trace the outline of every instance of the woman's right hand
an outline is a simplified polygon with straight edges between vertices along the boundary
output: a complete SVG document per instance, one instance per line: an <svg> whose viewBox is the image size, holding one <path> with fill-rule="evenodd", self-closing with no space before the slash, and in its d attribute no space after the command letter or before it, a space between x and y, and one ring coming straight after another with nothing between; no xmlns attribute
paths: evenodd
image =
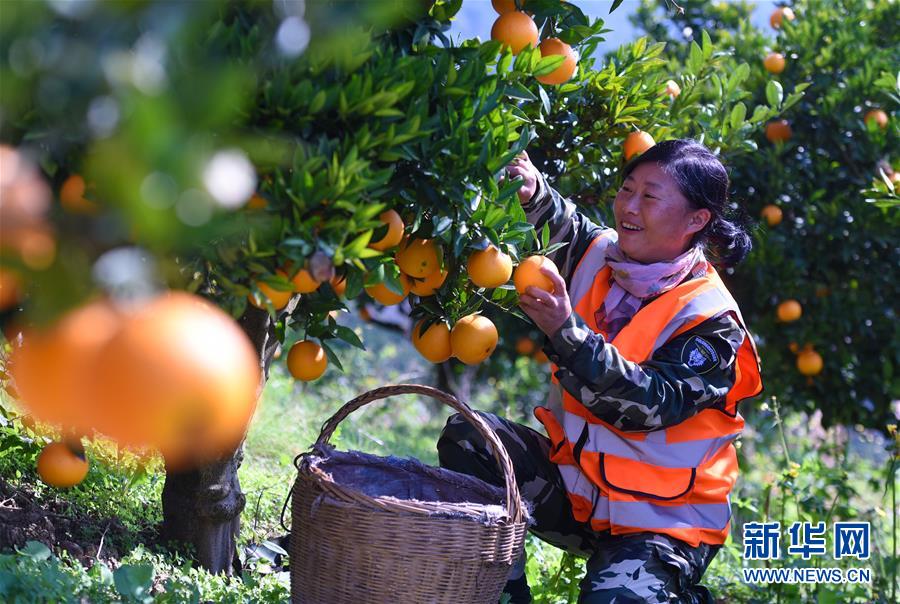
<svg viewBox="0 0 900 604"><path fill-rule="evenodd" d="M518 195L521 203L525 203L529 201L536 191L539 174L537 169L529 158L527 152L523 151L506 167L506 173L511 179L520 178L525 182L518 191Z"/></svg>

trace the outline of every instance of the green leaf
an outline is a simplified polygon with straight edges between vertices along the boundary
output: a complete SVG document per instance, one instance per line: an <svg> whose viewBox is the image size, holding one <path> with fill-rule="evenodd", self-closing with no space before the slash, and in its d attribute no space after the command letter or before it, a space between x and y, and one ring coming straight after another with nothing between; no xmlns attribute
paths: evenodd
<svg viewBox="0 0 900 604"><path fill-rule="evenodd" d="M339 325L335 327L335 333L337 337L351 345L363 350L367 350L358 336L353 330L346 326Z"/></svg>
<svg viewBox="0 0 900 604"><path fill-rule="evenodd" d="M550 236L549 223L545 223L542 229L541 234L541 248L546 249L549 244Z"/></svg>
<svg viewBox="0 0 900 604"><path fill-rule="evenodd" d="M326 340L322 339L320 342L322 347L325 352L328 359L329 359L330 363L337 367L340 371L344 371L343 367L338 356L327 342Z"/></svg>
<svg viewBox="0 0 900 604"><path fill-rule="evenodd" d="M738 129L742 125L746 115L747 109L743 102L739 102L733 107L730 118L730 124L733 129Z"/></svg>
<svg viewBox="0 0 900 604"><path fill-rule="evenodd" d="M783 90L781 84L773 80L770 80L766 86L766 98L771 108L779 108L782 102L783 96Z"/></svg>
<svg viewBox="0 0 900 604"><path fill-rule="evenodd" d="M695 41L691 41L690 52L688 63L689 72L693 75L697 75L701 68L704 60L703 57L703 53L699 45Z"/></svg>
<svg viewBox="0 0 900 604"><path fill-rule="evenodd" d="M531 101L537 100L534 94L520 83L513 83L515 84L510 84L504 89L507 96L524 100Z"/></svg>
<svg viewBox="0 0 900 604"><path fill-rule="evenodd" d="M113 578L116 589L120 594L128 598L133 598L143 601L153 601L150 594L154 573L154 569L152 565L148 564L128 564L120 567L114 571Z"/></svg>
<svg viewBox="0 0 900 604"><path fill-rule="evenodd" d="M309 106L309 111L311 114L315 114L323 108L326 100L326 94L324 90L320 90L314 97Z"/></svg>
<svg viewBox="0 0 900 604"><path fill-rule="evenodd" d="M32 559L34 561L40 561L48 559L52 556L51 550L44 544L40 542L32 540L28 540L23 548L16 550L21 554Z"/></svg>
<svg viewBox="0 0 900 604"><path fill-rule="evenodd" d="M562 65L566 58L564 55L551 55L542 58L538 61L533 73L534 76L541 76L549 74Z"/></svg>
<svg viewBox="0 0 900 604"><path fill-rule="evenodd" d="M713 51L713 45L709 33L705 30L703 30L702 35L702 47L703 55L704 59L708 60L711 56Z"/></svg>

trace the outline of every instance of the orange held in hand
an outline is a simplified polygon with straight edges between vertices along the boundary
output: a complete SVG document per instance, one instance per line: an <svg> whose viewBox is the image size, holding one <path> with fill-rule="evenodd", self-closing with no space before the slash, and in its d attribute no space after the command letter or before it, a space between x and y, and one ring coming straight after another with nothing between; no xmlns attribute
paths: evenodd
<svg viewBox="0 0 900 604"><path fill-rule="evenodd" d="M538 47L539 33L536 25L532 18L522 12L514 11L501 14L494 23L491 30L491 38L502 43L503 47L509 47L515 56L527 46Z"/></svg>
<svg viewBox="0 0 900 604"><path fill-rule="evenodd" d="M637 154L641 154L656 144L651 135L646 132L640 131L631 132L626 138L623 147L626 162Z"/></svg>
<svg viewBox="0 0 900 604"><path fill-rule="evenodd" d="M558 268L548 257L537 255L526 258L516 268L513 277L514 284L517 291L520 295L525 293L528 286L532 285L550 293L553 293L555 289L550 278L541 273L541 268L545 267L558 273Z"/></svg>
<svg viewBox="0 0 900 604"><path fill-rule="evenodd" d="M451 331L450 338L451 347L453 355L465 364L472 365L480 363L489 357L497 346L499 336L496 327L490 319L478 314L472 314L459 319Z"/></svg>
<svg viewBox="0 0 900 604"><path fill-rule="evenodd" d="M556 38L547 38L540 43L540 50L542 57L546 57L556 55L561 55L565 57L563 63L551 72L541 76L537 76L538 81L544 84L551 85L556 85L564 83L571 79L577 68L577 58L575 53L571 46Z"/></svg>
<svg viewBox="0 0 900 604"><path fill-rule="evenodd" d="M185 292L170 292L149 302L127 317L118 331L97 355L92 373L97 412L96 428L126 446L158 448L171 466L201 464L233 451L241 441L255 408L261 377L259 356L248 338L231 316L199 297Z"/></svg>
<svg viewBox="0 0 900 604"><path fill-rule="evenodd" d="M76 453L67 444L59 442L53 442L44 447L37 459L37 471L42 481L51 486L59 488L69 488L81 482L85 477L89 469L89 465L82 450Z"/></svg>
<svg viewBox="0 0 900 604"><path fill-rule="evenodd" d="M290 373L295 379L303 381L312 381L318 379L325 371L327 367L327 357L322 347L314 342L306 340L295 343L291 348L287 357L287 366Z"/></svg>
<svg viewBox="0 0 900 604"><path fill-rule="evenodd" d="M489 245L486 249L473 252L469 257L467 263L467 272L472 282L479 287L490 288L495 288L508 282L513 270L512 258L493 245Z"/></svg>
<svg viewBox="0 0 900 604"><path fill-rule="evenodd" d="M412 330L411 341L418 352L427 360L433 363L440 363L446 361L452 356L451 345L451 330L443 320L432 325L423 333L420 332L424 320L417 323Z"/></svg>
<svg viewBox="0 0 900 604"><path fill-rule="evenodd" d="M777 317L780 322L792 322L798 320L802 314L802 308L799 302L793 299L789 299L779 304L776 310Z"/></svg>
<svg viewBox="0 0 900 604"><path fill-rule="evenodd" d="M391 209L385 211L380 214L379 218L383 223L388 225L388 231L382 238L375 242L370 242L368 247L380 251L384 251L399 244L403 236L405 226L403 220L395 210Z"/></svg>
<svg viewBox="0 0 900 604"><path fill-rule="evenodd" d="M395 258L397 264L402 272L412 277L419 278L424 278L439 269L439 260L438 249L433 239L412 239L401 243Z"/></svg>

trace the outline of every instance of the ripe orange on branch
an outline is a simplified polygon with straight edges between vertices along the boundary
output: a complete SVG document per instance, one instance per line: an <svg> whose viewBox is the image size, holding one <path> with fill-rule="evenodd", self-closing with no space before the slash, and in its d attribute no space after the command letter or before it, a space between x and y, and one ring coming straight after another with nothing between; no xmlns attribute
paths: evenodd
<svg viewBox="0 0 900 604"><path fill-rule="evenodd" d="M776 313L777 317L780 322L792 322L798 320L802 314L802 307L799 302L793 299L788 299L777 306Z"/></svg>
<svg viewBox="0 0 900 604"><path fill-rule="evenodd" d="M814 350L808 346L798 354L796 364L798 371L805 376L814 376L822 372L823 366L823 358Z"/></svg>
<svg viewBox="0 0 900 604"><path fill-rule="evenodd" d="M481 362L488 358L497 346L499 336L496 327L490 319L478 314L472 314L459 319L451 331L450 338L451 347L453 355L465 364L473 365Z"/></svg>
<svg viewBox="0 0 900 604"><path fill-rule="evenodd" d="M73 451L67 444L60 442L52 442L45 446L39 455L37 461L37 471L42 481L51 486L59 488L69 488L81 482L85 477L89 469L89 465L82 450L78 452Z"/></svg>
<svg viewBox="0 0 900 604"><path fill-rule="evenodd" d="M771 228L781 223L783 219L783 211L777 205L769 204L764 206L761 212L761 216Z"/></svg>
<svg viewBox="0 0 900 604"><path fill-rule="evenodd" d="M84 178L78 174L73 174L66 179L61 187L59 196L61 206L66 210L72 213L92 214L98 211L99 207L96 203L85 198L86 186Z"/></svg>
<svg viewBox="0 0 900 604"><path fill-rule="evenodd" d="M663 93L673 98L675 98L679 96L681 92L681 89L677 82L671 79L666 81L666 87Z"/></svg>
<svg viewBox="0 0 900 604"><path fill-rule="evenodd" d="M575 53L571 46L556 38L547 38L540 43L540 50L542 57L561 55L565 57L563 63L551 72L547 74L535 77L537 80L544 84L551 85L556 85L564 83L571 79L577 68L577 58Z"/></svg>
<svg viewBox="0 0 900 604"><path fill-rule="evenodd" d="M787 7L778 7L770 14L770 25L775 29L779 29L781 26L784 19L791 21L795 19L795 15L791 8Z"/></svg>
<svg viewBox="0 0 900 604"><path fill-rule="evenodd" d="M509 47L513 54L517 54L527 46L537 47L539 38L538 28L532 18L522 12L514 11L501 14L494 23L491 30L491 39L501 42L504 47Z"/></svg>
<svg viewBox="0 0 900 604"><path fill-rule="evenodd" d="M380 214L379 218L383 223L388 225L388 231L382 238L375 242L370 242L368 247L380 251L384 251L397 245L401 242L405 226L403 220L395 210L391 209L385 211Z"/></svg>
<svg viewBox="0 0 900 604"><path fill-rule="evenodd" d="M169 464L176 466L203 463L234 450L241 440L255 408L261 376L259 356L247 336L229 315L200 297L184 292L170 292L147 303L127 317L118 331L100 351L96 357L92 374L97 413L96 428L126 446L158 448Z"/></svg>
<svg viewBox="0 0 900 604"><path fill-rule="evenodd" d="M256 284L258 288L265 297L262 300L251 292L248 296L248 299L253 306L262 309L266 309L266 299L270 302L275 310L279 310L283 308L287 305L294 293L293 291L278 290L262 281L258 281ZM288 277L284 270L276 270L276 275L287 279Z"/></svg>
<svg viewBox="0 0 900 604"><path fill-rule="evenodd" d="M788 141L792 136L792 130L788 121L784 119L768 122L765 128L765 135L768 140L773 143L784 142Z"/></svg>
<svg viewBox="0 0 900 604"><path fill-rule="evenodd" d="M490 288L495 288L508 282L513 270L512 258L493 245L489 245L486 249L473 252L469 257L467 263L467 272L472 282L479 287Z"/></svg>
<svg viewBox="0 0 900 604"><path fill-rule="evenodd" d="M291 282L295 293L310 293L316 291L320 285L306 268L301 268L298 272L291 277Z"/></svg>
<svg viewBox="0 0 900 604"><path fill-rule="evenodd" d="M395 257L396 262L402 272L409 276L417 278L424 278L439 269L439 258L438 249L433 239L411 239L401 243Z"/></svg>
<svg viewBox="0 0 900 604"><path fill-rule="evenodd" d="M427 360L433 363L440 363L446 361L452 356L451 343L451 330L443 321L435 323L422 333L420 330L424 320L417 323L413 328L411 336L411 341L418 352Z"/></svg>
<svg viewBox="0 0 900 604"><path fill-rule="evenodd" d="M880 129L886 129L888 122L888 116L882 109L874 109L867 112L864 117L864 121L867 125L874 121Z"/></svg>
<svg viewBox="0 0 900 604"><path fill-rule="evenodd" d="M656 144L654 139L649 133L641 131L636 131L631 133L626 137L623 148L625 159L627 161L637 154L641 154Z"/></svg>
<svg viewBox="0 0 900 604"><path fill-rule="evenodd" d="M304 340L294 344L288 353L287 360L287 366L289 371L294 378L303 381L312 381L319 378L325 371L327 367L327 357L322 347L315 342Z"/></svg>
<svg viewBox="0 0 900 604"><path fill-rule="evenodd" d="M502 15L507 13L516 11L517 9L516 5L514 0L491 0L492 6L497 13ZM524 0L520 0L520 5L524 4Z"/></svg>
<svg viewBox="0 0 900 604"><path fill-rule="evenodd" d="M775 74L779 74L784 71L786 63L784 55L780 53L769 53L764 60L764 68L771 73Z"/></svg>
<svg viewBox="0 0 900 604"><path fill-rule="evenodd" d="M525 293L528 286L532 285L549 293L553 293L555 289L551 280L541 272L541 268L545 267L558 273L558 269L552 260L544 256L534 255L523 260L516 268L513 277L514 284L517 291L520 295Z"/></svg>
<svg viewBox="0 0 900 604"><path fill-rule="evenodd" d="M447 270L438 270L422 279L418 279L408 278L410 292L421 297L431 296L443 285L448 275Z"/></svg>
<svg viewBox="0 0 900 604"><path fill-rule="evenodd" d="M517 341L515 347L517 354L524 356L531 356L537 349L537 344L529 336L521 336Z"/></svg>
<svg viewBox="0 0 900 604"><path fill-rule="evenodd" d="M367 294L380 303L387 306L398 304L410 293L410 284L409 280L405 275L401 274L400 281L403 288L403 295L396 293L390 289L383 283L379 283L375 285L364 287Z"/></svg>

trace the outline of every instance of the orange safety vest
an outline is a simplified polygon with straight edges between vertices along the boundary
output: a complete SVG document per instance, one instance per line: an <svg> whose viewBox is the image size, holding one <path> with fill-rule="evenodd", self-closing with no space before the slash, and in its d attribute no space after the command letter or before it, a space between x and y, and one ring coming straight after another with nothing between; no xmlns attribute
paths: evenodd
<svg viewBox="0 0 900 604"><path fill-rule="evenodd" d="M705 274L677 285L642 307L611 342L623 357L637 364L649 360L654 351L671 339L724 312L731 311L746 334L735 363L736 380L726 397L723 408L707 408L673 427L649 432L622 432L595 416L557 382L555 365L551 365L551 397L547 404L556 408L538 407L534 414L544 425L552 444L550 460L557 464L564 480L576 520L589 523L595 531L610 530L614 535L648 531L670 535L695 547L702 543L721 544L727 539L731 515L729 494L737 479L738 467L733 440L741 433L744 422L737 410L737 403L762 391L757 350L736 303L710 264ZM573 309L595 333L601 333L593 316L609 292L611 271L605 262L606 246L613 240L614 231L597 237L579 262L571 279L570 293Z"/></svg>

